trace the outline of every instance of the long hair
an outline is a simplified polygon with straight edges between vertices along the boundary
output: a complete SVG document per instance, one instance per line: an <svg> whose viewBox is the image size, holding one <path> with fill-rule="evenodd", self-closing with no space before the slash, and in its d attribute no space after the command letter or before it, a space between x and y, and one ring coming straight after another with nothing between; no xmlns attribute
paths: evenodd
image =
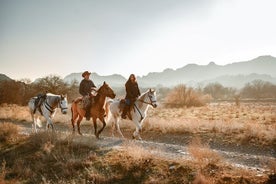
<svg viewBox="0 0 276 184"><path fill-rule="evenodd" d="M127 82L131 82L131 78L133 77L134 78L134 82L137 82L136 76L133 74L132 73L129 77Z"/></svg>

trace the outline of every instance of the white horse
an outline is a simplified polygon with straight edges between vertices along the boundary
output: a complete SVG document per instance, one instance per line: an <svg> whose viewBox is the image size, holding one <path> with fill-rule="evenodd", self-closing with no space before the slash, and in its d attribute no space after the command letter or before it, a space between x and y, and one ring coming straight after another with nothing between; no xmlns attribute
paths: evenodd
<svg viewBox="0 0 276 184"><path fill-rule="evenodd" d="M41 126L40 116L44 116L47 122L46 126L46 130L51 126L53 130L54 128L52 120L52 119L54 116L58 107L61 108L61 112L64 114L66 114L68 109L67 96L65 95L57 95L49 93L47 93L45 99L38 108L42 109L40 113L39 109L37 109L34 114L35 103L35 100L39 97L33 97L29 100L28 104L30 112L32 117L33 123L32 128L37 132L37 126L41 127L42 125Z"/></svg>
<svg viewBox="0 0 276 184"><path fill-rule="evenodd" d="M138 97L139 98L135 101L134 106L130 113L133 121L136 127L136 129L133 134L133 138L137 138L141 140L140 134L138 133L142 130L142 126L147 114L148 108L150 105L154 108L158 107L157 106L157 102L156 93L154 90L150 89L144 93ZM120 109L120 100L110 100L106 103L107 115L107 122L113 121L112 122L112 135L114 135L114 122L116 126L117 130L122 137L124 137L120 129L119 124L120 118L121 120L122 109Z"/></svg>

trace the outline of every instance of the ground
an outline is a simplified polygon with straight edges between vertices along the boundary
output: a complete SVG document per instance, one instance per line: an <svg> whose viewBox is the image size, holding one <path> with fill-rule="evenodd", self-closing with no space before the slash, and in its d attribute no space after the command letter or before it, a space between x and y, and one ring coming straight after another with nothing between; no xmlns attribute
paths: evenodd
<svg viewBox="0 0 276 184"><path fill-rule="evenodd" d="M169 125L165 126L164 121L168 116L172 116L172 113L165 109L161 109L158 115L151 111L141 134L143 141L133 140L131 139L134 128L131 122L124 120L121 124L121 129L126 138L122 140L116 132L115 137L111 137L111 127L109 126L105 129L101 135L101 139L97 140L93 134L94 130L91 122L83 121L81 125L83 136L76 134L72 134L72 128L70 122L70 116L65 116L58 117L59 122L55 122L56 132L55 131L56 142L51 138L47 141L40 141L38 151L33 153L47 161L49 154L55 158L56 154L54 148L60 146L59 155L66 148L60 147L66 142L67 150L69 145L77 145L73 157L64 158L71 162L63 161L68 166L73 167L74 171L86 170L81 178L85 178L92 181L101 181L103 183L108 183L112 181L117 181L114 183L127 183L131 181L134 183L161 183L159 181L179 183L189 183L199 181L207 183L271 183L275 182L275 168L276 164L275 139L275 130L272 130L272 136L263 137L267 134L259 134L261 130L252 133L253 129L246 127L238 127L232 119L224 124L232 123L230 128L225 125L219 130L217 123L210 125L201 124L207 116L202 118L203 120L195 123L192 118L183 120L196 124L199 123L198 128L191 127L185 128L186 125L175 123L177 129L168 129ZM264 129L275 127L274 110L276 109L270 107L270 113L266 114L262 110L260 114L265 115L265 119L255 112L247 113L244 106L240 111L235 110L234 115L236 120L237 112L250 115L250 124L259 123L269 126ZM1 119L1 123L9 122L20 127L20 135L26 136L26 139L37 140L36 135L31 133L31 123L28 119L12 118L8 116ZM11 150L14 146L14 151L18 149L18 145L23 145L26 143L17 143L14 145L1 148L2 171L3 169L3 158L7 158ZM175 114L181 114L169 120L176 121L182 117L186 113L190 114L199 112L203 116L200 109L195 108L184 111L174 110ZM77 182L77 178L64 179L65 173L61 176L57 176L65 183L69 181ZM216 115L205 110L205 114L211 113L213 119L207 123L211 124L222 114ZM44 126L37 135L44 136L45 130ZM45 176L45 181L56 181L51 177ZM41 177L35 177L34 181L42 181ZM85 156L76 158L80 151ZM7 166L12 167L10 162L6 160ZM252 134L248 138L248 129ZM87 160L92 159L91 163L87 164ZM161 119L155 116L165 116ZM10 181L9 174L6 181ZM40 156L46 153L47 152L46 156ZM185 129L185 131L180 131L180 129ZM181 174L177 175L180 170ZM231 131L231 134L226 133ZM63 142L58 144L59 141Z"/></svg>

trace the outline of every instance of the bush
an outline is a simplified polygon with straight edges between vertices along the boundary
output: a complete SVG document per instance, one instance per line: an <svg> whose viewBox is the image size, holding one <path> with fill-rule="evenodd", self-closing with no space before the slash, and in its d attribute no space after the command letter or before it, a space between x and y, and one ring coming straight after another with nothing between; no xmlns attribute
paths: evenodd
<svg viewBox="0 0 276 184"><path fill-rule="evenodd" d="M210 99L210 96L208 95L203 95L199 92L195 91L193 88L189 88L184 85L179 85L177 86L169 92L165 99L165 106L168 107L189 107L196 106L196 107L205 105Z"/></svg>

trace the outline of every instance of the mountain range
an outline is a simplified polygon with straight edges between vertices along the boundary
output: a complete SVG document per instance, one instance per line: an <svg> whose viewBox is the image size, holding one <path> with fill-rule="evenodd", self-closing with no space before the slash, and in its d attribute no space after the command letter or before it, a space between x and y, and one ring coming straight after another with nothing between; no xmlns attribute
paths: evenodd
<svg viewBox="0 0 276 184"><path fill-rule="evenodd" d="M245 84L254 80L262 80L270 82L276 85L276 58L272 56L260 56L256 58L248 61L238 62L233 63L225 65L218 65L211 61L208 65L189 64L181 68L175 70L171 69L166 69L161 72L153 72L141 77L138 76L137 78L139 86L146 87L155 87L157 86L172 87L179 84L185 84L189 86L205 85L209 83L219 83L226 87L242 88ZM100 85L104 81L114 87L123 87L127 79L122 76L118 74L111 75L105 76L101 76L96 73L91 73L91 79L95 82L93 83ZM69 83L75 80L79 82L82 80L81 73L73 73L67 76L63 79Z"/></svg>
<svg viewBox="0 0 276 184"><path fill-rule="evenodd" d="M235 62L230 64L224 65L218 65L211 61L208 65L189 64L175 70L171 69L166 69L161 72L153 72L141 77L138 76L137 79L140 87L171 87L175 86L179 84L184 84L188 86L196 87L199 85L204 86L210 83L219 83L226 87L242 88L245 84L250 82L254 80L260 80L267 81L271 83L276 84L276 58L272 56L266 55L268 56L260 56L254 59L247 61L239 62ZM101 85L105 80L111 87L123 87L127 79L121 75L117 74L102 76L95 73L91 73L91 78L97 86ZM74 81L80 82L82 80L81 73L72 73L64 77L64 82L70 83ZM13 80L4 74L0 74L0 82L4 80Z"/></svg>

